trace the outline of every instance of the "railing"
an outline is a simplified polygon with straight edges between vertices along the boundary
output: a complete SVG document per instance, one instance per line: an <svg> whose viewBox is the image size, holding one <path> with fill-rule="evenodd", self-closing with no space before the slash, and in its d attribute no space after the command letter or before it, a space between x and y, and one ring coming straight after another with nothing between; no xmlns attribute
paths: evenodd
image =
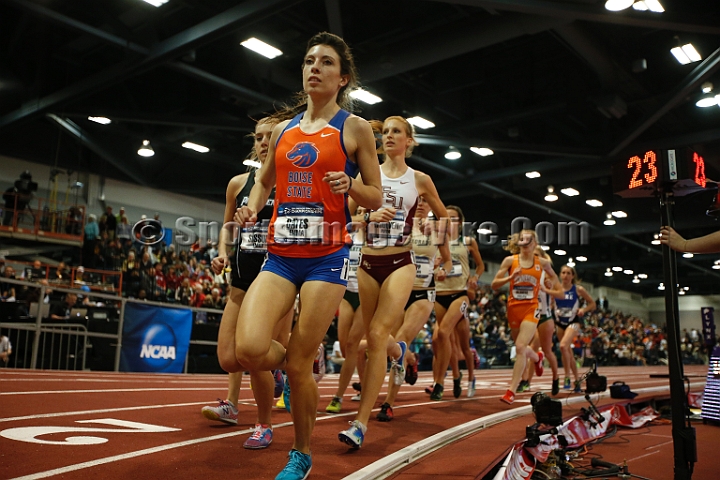
<svg viewBox="0 0 720 480"><path fill-rule="evenodd" d="M3 196L5 201L2 211L2 225L0 225L0 232L14 237L52 240L58 242L76 244L82 243L86 212L84 206L72 205L65 204L57 206L42 198L29 198L25 195L6 193ZM38 203L34 208L30 203Z"/></svg>
<svg viewBox="0 0 720 480"><path fill-rule="evenodd" d="M42 284L3 278L3 282L39 290L38 298L43 300L51 287L56 292L76 294L104 302L104 306L79 305L78 310L85 310L85 315L72 316L69 323L51 319L48 305L42 302L30 304L23 302L2 302L3 312L0 322L0 331L7 334L12 344L12 353L7 366L11 368L119 371L122 345L122 336L126 304L133 303L193 311L193 324L189 349L184 362L184 371L194 373L222 373L216 354L218 329L223 310L199 308L180 305L121 298L117 296L74 289L52 287ZM218 323L208 323L208 319L215 319Z"/></svg>
<svg viewBox="0 0 720 480"><path fill-rule="evenodd" d="M39 268L34 267L34 263L30 262L11 260L6 260L5 264L12 267L16 273L16 278L24 271L24 278L31 281L44 283L51 288L69 288L87 286L90 290L101 293L116 293L119 297L122 293L123 279L123 272L118 270L110 270L90 269L78 267L68 267L62 275L55 275L56 266L41 264Z"/></svg>

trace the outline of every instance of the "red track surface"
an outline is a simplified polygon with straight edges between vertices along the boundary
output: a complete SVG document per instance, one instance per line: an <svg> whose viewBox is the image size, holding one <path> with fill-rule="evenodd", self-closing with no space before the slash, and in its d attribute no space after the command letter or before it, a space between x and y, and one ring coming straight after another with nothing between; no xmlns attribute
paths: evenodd
<svg viewBox="0 0 720 480"><path fill-rule="evenodd" d="M200 415L201 406L214 404L216 398L226 396L226 377L221 375L173 375L11 370L0 370L0 478L44 478L55 475L70 479L90 478L117 479L173 478L177 479L216 478L238 475L242 478L272 479L285 465L293 434L288 412L277 410L274 414L274 442L267 450L253 451L242 449L242 443L249 435L255 419L255 411L246 378L242 387L239 426L230 426L208 421ZM403 385L395 410L395 420L389 423L371 421L363 449L351 452L337 440L337 435L354 416L356 404L349 400L353 393L350 388L344 398L343 413L336 415L325 414L324 409L334 393L337 375L326 376L320 384L320 411L313 436L313 462L312 479L340 479L399 450L449 428L497 412L528 405L531 395L538 389L549 391L551 378L536 379L530 392L518 395L513 407L498 402L509 381L510 370L481 370L477 372L478 386L475 398L452 399L450 380L446 381L446 400L432 403L423 390L431 381L429 372L423 372L416 386ZM534 421L530 416L484 430L425 457L396 474L393 478L475 478L524 434L524 426ZM668 379L648 377L654 373L667 373L667 368L657 367L600 368L609 381L624 380L633 390L668 385ZM690 366L684 370L694 384L692 391L701 392L708 367ZM101 419L112 419L174 429L158 432L136 431L125 425L101 423ZM718 478L698 476L702 466L718 466L717 457L701 447L695 478ZM668 454L658 455L667 466L662 475L654 477L636 469L632 473L653 478L672 478L672 451L671 447ZM64 439L81 435L98 437L103 443L76 445ZM564 417L576 413L583 404L564 406ZM54 434L45 430L16 430L28 427L58 427ZM15 439L20 434L56 445ZM559 399L574 395L561 391ZM69 429L82 429L82 433L69 433ZM655 395L667 397L669 392Z"/></svg>

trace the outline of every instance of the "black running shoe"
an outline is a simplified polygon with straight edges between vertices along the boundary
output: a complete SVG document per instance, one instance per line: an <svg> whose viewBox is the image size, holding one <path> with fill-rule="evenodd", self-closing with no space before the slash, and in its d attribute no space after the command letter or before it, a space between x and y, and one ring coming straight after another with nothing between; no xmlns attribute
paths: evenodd
<svg viewBox="0 0 720 480"><path fill-rule="evenodd" d="M559 394L559 379L553 379L552 382L552 392L551 390L552 396L555 396Z"/></svg>
<svg viewBox="0 0 720 480"><path fill-rule="evenodd" d="M416 355L415 359L416 359L414 363L407 365L406 370L405 378L405 382L411 385L415 384L418 378L418 360Z"/></svg>
<svg viewBox="0 0 720 480"><path fill-rule="evenodd" d="M394 419L392 406L387 403L383 403L381 406L381 410L376 417L379 421L384 422L388 422Z"/></svg>
<svg viewBox="0 0 720 480"><path fill-rule="evenodd" d="M359 382L355 382L353 383L352 384L352 388L358 392L361 392L361 383Z"/></svg>
<svg viewBox="0 0 720 480"><path fill-rule="evenodd" d="M453 394L455 398L459 398L462 392L461 382L462 380L462 372L460 372L460 376L456 379L453 379Z"/></svg>
<svg viewBox="0 0 720 480"><path fill-rule="evenodd" d="M440 384L435 384L435 385L431 394L430 399L434 401L437 401L442 400L444 387Z"/></svg>

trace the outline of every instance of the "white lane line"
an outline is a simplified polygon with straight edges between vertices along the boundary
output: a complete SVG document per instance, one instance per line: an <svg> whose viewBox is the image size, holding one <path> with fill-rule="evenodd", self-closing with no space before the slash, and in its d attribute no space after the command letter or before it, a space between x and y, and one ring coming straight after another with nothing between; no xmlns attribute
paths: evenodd
<svg viewBox="0 0 720 480"><path fill-rule="evenodd" d="M633 458L627 459L628 464L629 463L636 460L653 455L659 453L660 453L659 449L658 451L653 452Z"/></svg>
<svg viewBox="0 0 720 480"><path fill-rule="evenodd" d="M108 393L131 392L140 392L175 391L216 391L219 389L212 387L206 387L202 388L198 387L178 387L176 388L161 388L111 389L76 390L56 390L52 391L48 390L42 391L5 392L0 392L0 396L23 395L31 395L64 394L93 393Z"/></svg>
<svg viewBox="0 0 720 480"><path fill-rule="evenodd" d="M222 434L164 445L127 453L66 466L55 469L14 478L13 480L34 480L67 473L106 464L161 452L169 450L212 441L224 439L253 432L255 429L245 429L240 431ZM496 395L485 397L478 396L471 398L446 400L442 401L431 401L394 407L395 410L461 401L480 400L490 398L496 398ZM357 410L334 414L325 414L319 411L316 422L357 415ZM272 426L274 430L285 427L292 426L292 422L286 422ZM376 407L373 412L380 411ZM525 409L530 407L521 407Z"/></svg>
<svg viewBox="0 0 720 480"><path fill-rule="evenodd" d="M0 418L0 423L16 421L58 417L80 415L92 415L102 413L111 413L125 411L129 411L146 410L164 408L180 407L200 405L205 405L212 402L193 402L191 403L185 403L161 405L151 405L128 407L124 407L103 409L63 412L31 415L5 418Z"/></svg>
<svg viewBox="0 0 720 480"><path fill-rule="evenodd" d="M419 444L435 443L436 447L433 451L444 446L447 442L431 440L437 437L450 438L457 440L471 433L468 429L469 424L474 426L474 432L479 428L484 428L503 421L507 417L521 415L532 412L530 405L509 410L503 411L480 418L444 431L392 454L377 462L371 464L346 478L380 478L378 470L388 473L388 462L394 464L394 470L398 469L398 459L402 457L400 468L430 453L419 448ZM67 473L118 461L129 459L182 447L228 438L252 432L254 429L246 429L237 432L233 432L180 442L94 460L16 478L13 480L34 480ZM494 396L436 401L398 406L394 409L407 408L461 401L469 401L498 397ZM315 421L320 421L356 415L357 410L343 413L322 415L321 412ZM293 422L286 422L272 426L275 429L291 426ZM649 389L644 389L644 393L668 388L666 387L657 387ZM577 397L569 403L576 403L585 399L581 397ZM374 477L366 477L367 470L373 472ZM415 455L407 452L414 451ZM384 467L379 466L382 461ZM380 410L376 408L372 412Z"/></svg>
<svg viewBox="0 0 720 480"><path fill-rule="evenodd" d="M232 437L253 432L254 428L240 431L216 435L209 437L184 441L127 453L80 463L46 471L15 478L14 480L32 480L50 477L51 476L60 475L83 469L123 460L129 459L173 449ZM277 425L275 428L293 424L289 423Z"/></svg>

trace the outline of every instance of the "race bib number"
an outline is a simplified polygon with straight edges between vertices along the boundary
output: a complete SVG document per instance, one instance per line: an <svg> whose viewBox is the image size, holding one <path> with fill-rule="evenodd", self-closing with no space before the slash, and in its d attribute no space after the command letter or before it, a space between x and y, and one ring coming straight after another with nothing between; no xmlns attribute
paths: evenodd
<svg viewBox="0 0 720 480"><path fill-rule="evenodd" d="M457 277L462 276L462 264L457 260L453 259L452 262L452 268L450 272L447 272L447 277Z"/></svg>
<svg viewBox="0 0 720 480"><path fill-rule="evenodd" d="M287 244L320 243L323 239L324 215L324 206L320 203L286 203L279 206L277 210L277 217L274 224L275 229L274 236L274 242L281 244Z"/></svg>
<svg viewBox="0 0 720 480"><path fill-rule="evenodd" d="M354 245L350 247L349 257L348 278L357 278L357 270L360 264L361 258L362 255L360 251L362 247L361 245Z"/></svg>
<svg viewBox="0 0 720 480"><path fill-rule="evenodd" d="M433 266L429 257L425 256L417 255L415 256L416 272L416 278L421 279L426 279L433 275Z"/></svg>
<svg viewBox="0 0 720 480"><path fill-rule="evenodd" d="M240 233L240 249L245 253L265 253L267 250L267 243L268 221L264 220L260 225L256 224L251 227L242 227Z"/></svg>
<svg viewBox="0 0 720 480"><path fill-rule="evenodd" d="M574 313L572 308L562 307L564 308L557 308L556 312L557 312L558 317L565 318L569 318L574 316Z"/></svg>
<svg viewBox="0 0 720 480"><path fill-rule="evenodd" d="M391 221L373 224L374 228L371 228L370 235L372 246L377 248L402 244L403 236L405 225L405 214L403 210L398 210Z"/></svg>
<svg viewBox="0 0 720 480"><path fill-rule="evenodd" d="M518 300L529 300L534 298L534 290L533 286L529 285L515 285L512 290L514 298Z"/></svg>

